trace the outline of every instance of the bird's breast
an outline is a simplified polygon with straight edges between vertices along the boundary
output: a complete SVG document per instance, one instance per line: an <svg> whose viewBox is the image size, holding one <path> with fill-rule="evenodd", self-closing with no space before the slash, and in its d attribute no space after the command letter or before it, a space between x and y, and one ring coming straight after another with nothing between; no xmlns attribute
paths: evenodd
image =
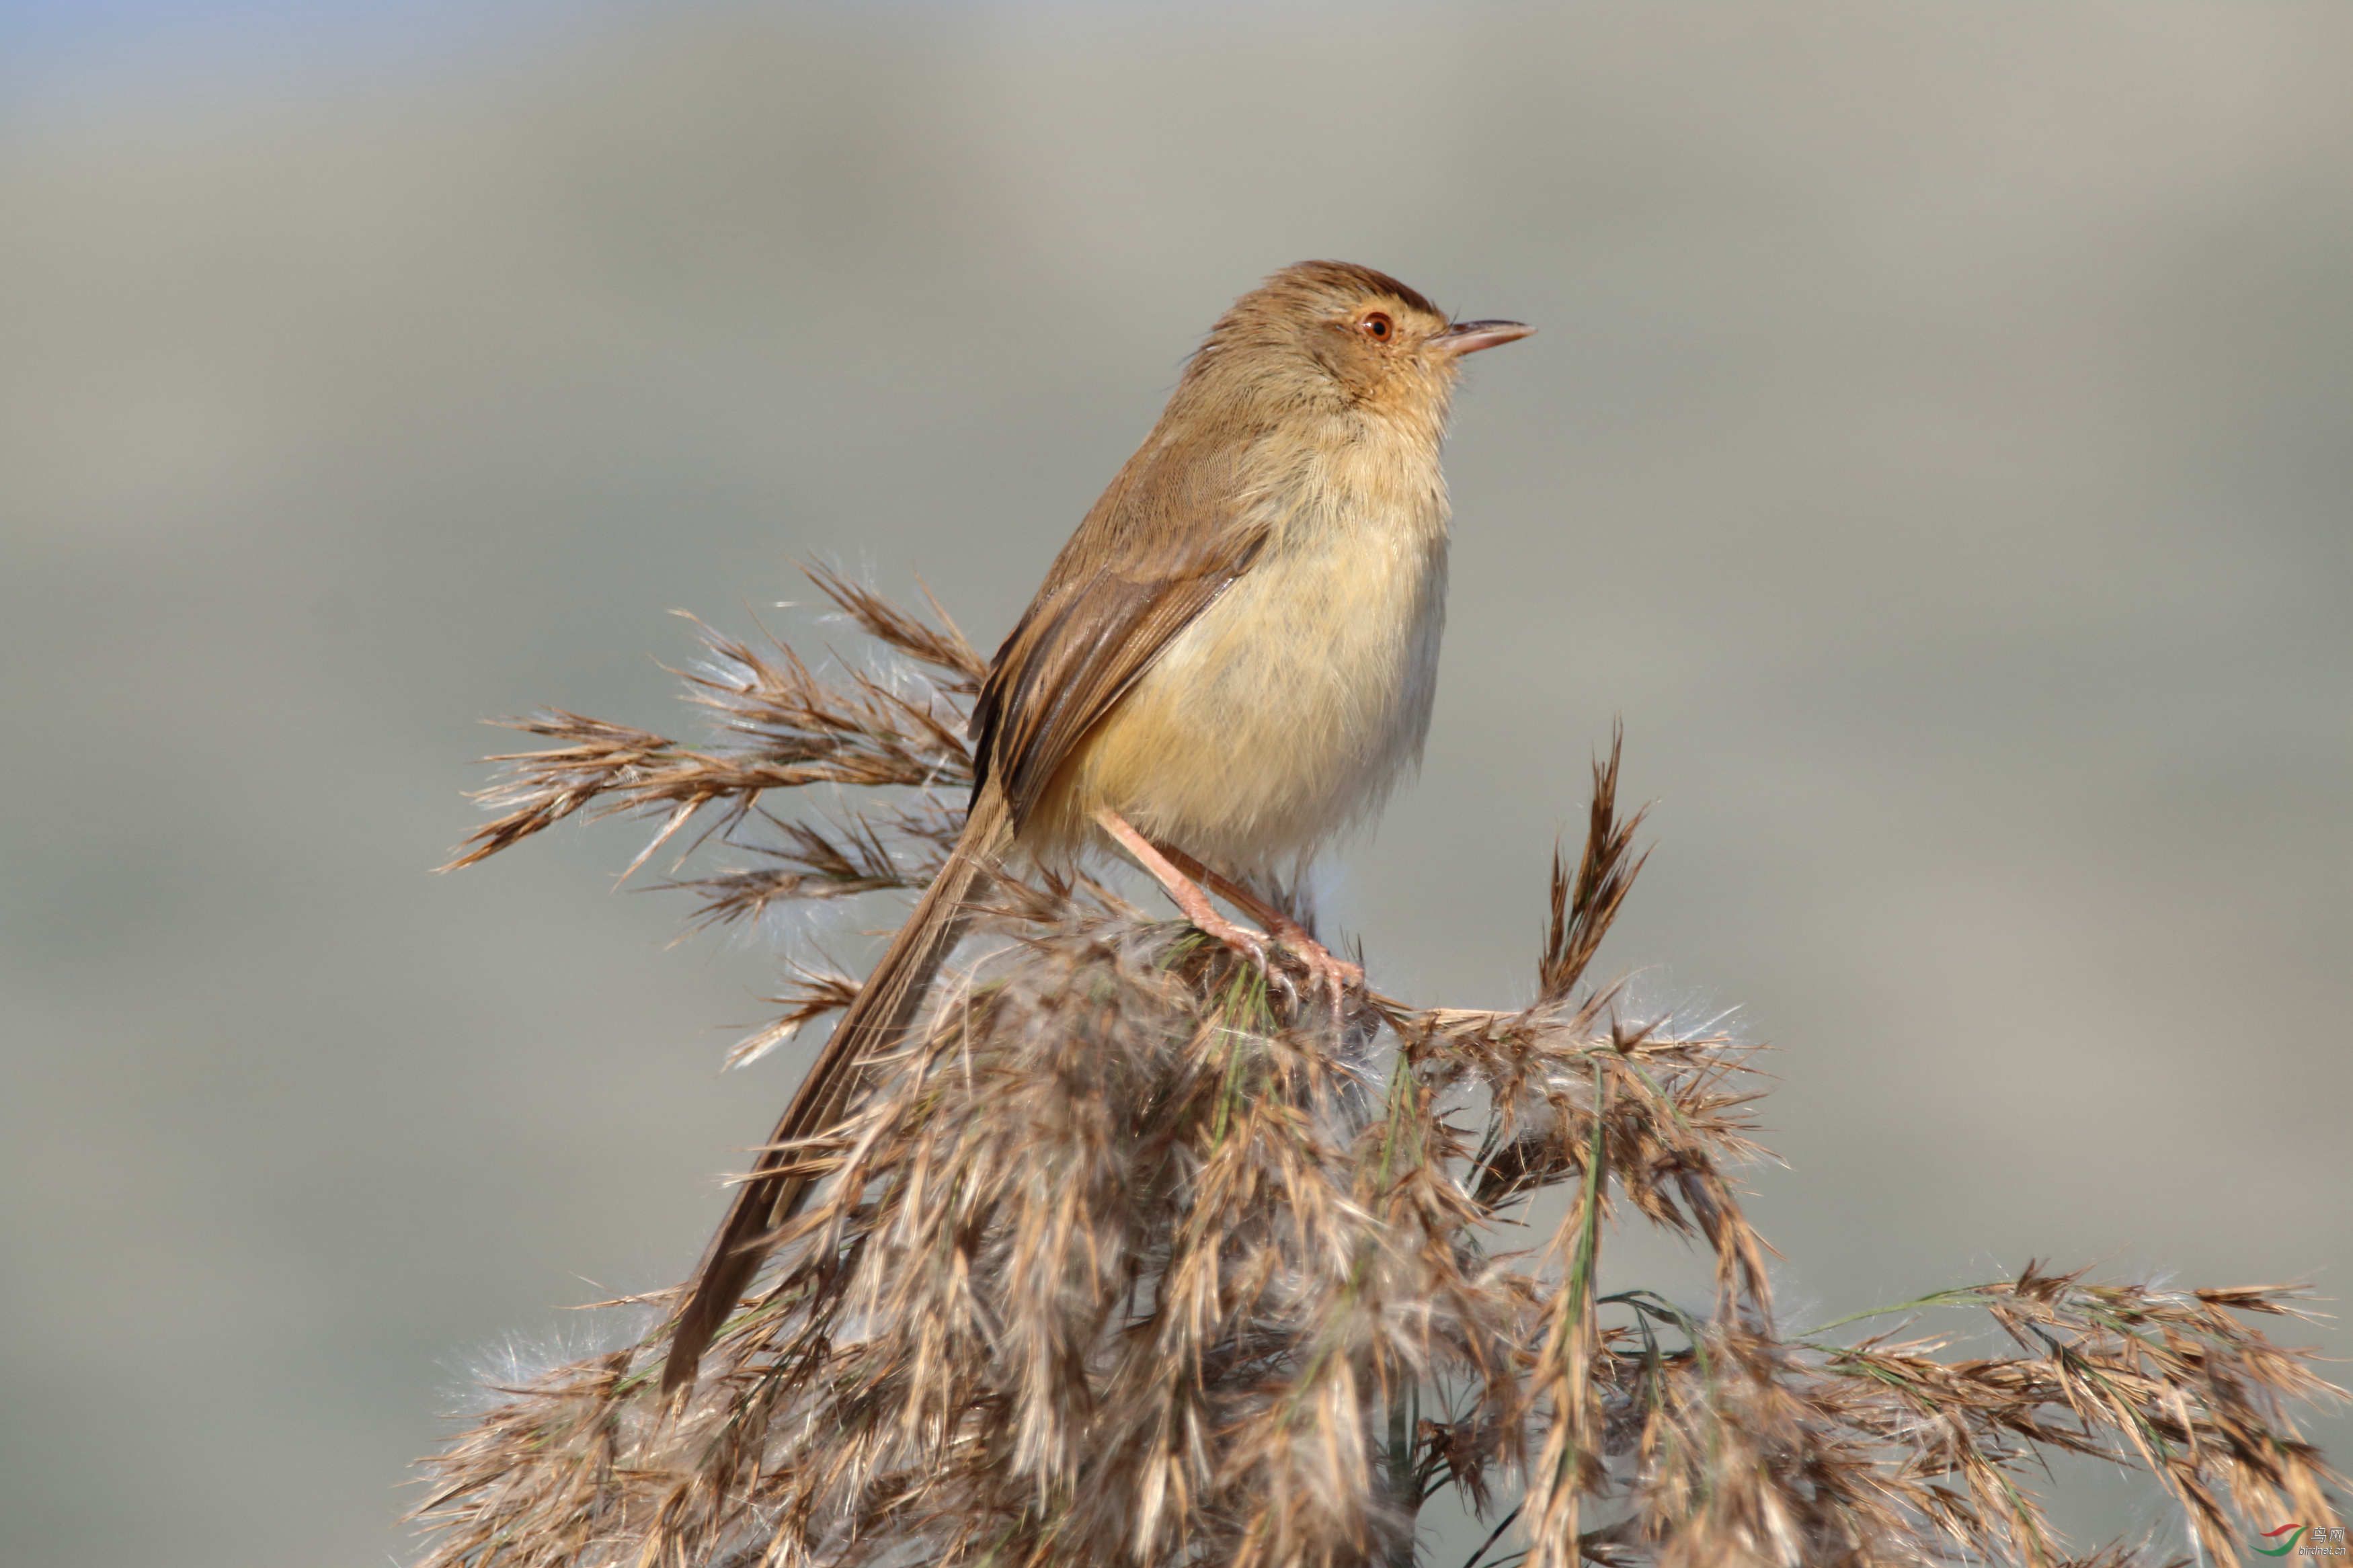
<svg viewBox="0 0 2353 1568"><path fill-rule="evenodd" d="M1162 652L1084 746L1071 782L1078 821L1107 804L1149 834L1205 858L1243 869L1273 866L1303 854L1376 809L1402 770L1419 758L1434 694L1446 580L1447 509L1435 465L1399 465L1392 456L1348 454L1316 465L1287 496L1253 564Z"/></svg>

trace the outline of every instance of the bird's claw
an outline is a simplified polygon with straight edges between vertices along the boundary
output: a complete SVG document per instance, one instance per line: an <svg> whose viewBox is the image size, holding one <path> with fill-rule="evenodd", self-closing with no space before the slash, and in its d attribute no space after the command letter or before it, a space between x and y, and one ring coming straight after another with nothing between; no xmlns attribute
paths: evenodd
<svg viewBox="0 0 2353 1568"><path fill-rule="evenodd" d="M1195 928L1250 963L1271 981L1275 975L1268 938L1258 931L1212 914L1206 918L1196 915L1191 921Z"/></svg>
<svg viewBox="0 0 2353 1568"><path fill-rule="evenodd" d="M1335 1018L1344 1013L1346 991L1363 986L1365 973L1361 965L1337 957L1300 926L1283 921L1271 937L1211 912L1206 919L1197 915L1191 921L1198 930L1252 965L1270 984L1280 984L1296 1003L1303 995L1287 967L1275 962L1275 949L1303 970L1308 990L1327 1001Z"/></svg>
<svg viewBox="0 0 2353 1568"><path fill-rule="evenodd" d="M1363 986L1365 973L1362 966L1338 957L1303 930L1278 932L1281 946L1303 966L1310 985L1328 1001L1335 1017L1343 1014L1346 991Z"/></svg>

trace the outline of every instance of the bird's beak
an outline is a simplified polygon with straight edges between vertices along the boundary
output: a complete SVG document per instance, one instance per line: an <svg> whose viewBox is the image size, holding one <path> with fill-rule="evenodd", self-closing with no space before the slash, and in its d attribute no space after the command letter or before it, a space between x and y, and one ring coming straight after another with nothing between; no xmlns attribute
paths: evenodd
<svg viewBox="0 0 2353 1568"><path fill-rule="evenodd" d="M1460 356L1522 339L1533 333L1535 329L1514 321L1486 320L1457 323L1429 340L1430 347L1453 356Z"/></svg>

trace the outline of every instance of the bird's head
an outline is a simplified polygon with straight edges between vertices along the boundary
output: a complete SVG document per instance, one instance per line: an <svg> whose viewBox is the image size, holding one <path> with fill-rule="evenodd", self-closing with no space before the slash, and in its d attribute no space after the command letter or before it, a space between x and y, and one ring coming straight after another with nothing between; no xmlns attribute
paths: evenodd
<svg viewBox="0 0 2353 1568"><path fill-rule="evenodd" d="M1509 321L1453 321L1420 292L1376 268L1319 259L1284 268L1236 302L1213 328L1196 361L1196 371L1280 405L1343 405L1410 423L1441 425L1462 356L1526 336L1535 329Z"/></svg>

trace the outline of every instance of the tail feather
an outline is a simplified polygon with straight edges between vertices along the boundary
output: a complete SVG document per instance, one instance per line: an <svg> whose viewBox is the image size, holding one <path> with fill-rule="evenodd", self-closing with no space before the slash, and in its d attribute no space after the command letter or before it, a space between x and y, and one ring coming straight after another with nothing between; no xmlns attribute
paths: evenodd
<svg viewBox="0 0 2353 1568"><path fill-rule="evenodd" d="M721 1325L738 1304L771 1245L767 1238L797 1211L818 1177L785 1169L792 1156L782 1146L816 1135L839 1121L869 1059L894 1045L912 1025L937 971L963 934L972 904L1012 836L1009 816L999 791L986 786L977 793L962 836L940 871L811 1066L700 1263L690 1299L675 1327L662 1377L664 1393L692 1384L702 1354Z"/></svg>

